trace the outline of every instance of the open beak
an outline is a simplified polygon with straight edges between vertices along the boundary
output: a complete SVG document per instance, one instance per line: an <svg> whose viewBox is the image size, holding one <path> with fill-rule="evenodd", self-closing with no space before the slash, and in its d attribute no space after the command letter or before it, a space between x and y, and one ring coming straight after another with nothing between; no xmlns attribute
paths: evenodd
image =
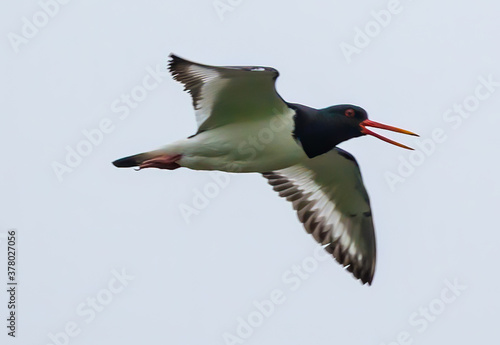
<svg viewBox="0 0 500 345"><path fill-rule="evenodd" d="M413 150L413 149L405 145L401 144L383 136L376 133L366 128L367 126L371 127L383 129L391 131L410 135L415 136L419 136L413 132L379 123L368 119L365 120L360 123L361 128L361 132L364 134L371 135L384 141L402 148Z"/></svg>

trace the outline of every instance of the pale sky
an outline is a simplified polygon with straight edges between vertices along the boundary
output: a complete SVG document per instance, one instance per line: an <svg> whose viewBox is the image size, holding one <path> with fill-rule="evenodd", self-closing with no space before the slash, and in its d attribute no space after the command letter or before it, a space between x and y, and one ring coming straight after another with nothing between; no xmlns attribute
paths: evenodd
<svg viewBox="0 0 500 345"><path fill-rule="evenodd" d="M492 1L366 1L362 4L344 1L145 1L69 1L44 0L8 2L0 13L2 72L0 95L2 111L1 144L0 294L0 344L123 344L288 344L455 344L488 343L497 338L498 312L500 306L498 269L500 237L496 218L500 191L497 158L500 98L499 3ZM371 200L377 240L377 266L372 286L363 286L330 257L325 257L312 237L306 233L289 203L279 197L259 174L213 174L184 169L135 171L114 168L110 162L124 156L146 151L195 133L196 127L190 96L167 74L166 66L169 52L201 63L217 65L268 65L280 71L276 89L285 100L319 108L342 103L356 104L367 110L371 119L420 133L419 139L388 132L388 136L417 149L412 153L367 136L340 145L357 158ZM16 340L8 335L7 231L16 229ZM180 212L187 207L197 211L189 216Z"/></svg>

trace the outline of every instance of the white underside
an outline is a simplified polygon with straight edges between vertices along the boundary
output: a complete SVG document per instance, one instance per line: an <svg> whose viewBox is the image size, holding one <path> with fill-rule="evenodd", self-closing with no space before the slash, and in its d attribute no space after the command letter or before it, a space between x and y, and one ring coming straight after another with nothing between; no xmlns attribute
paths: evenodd
<svg viewBox="0 0 500 345"><path fill-rule="evenodd" d="M300 145L292 136L294 125L293 117L294 113L291 109L287 113L256 121L240 122L230 124L200 133L191 138L179 140L160 149L165 154L179 154L183 157L177 162L180 166L196 170L217 170L231 172L266 172L285 168L299 163L308 159Z"/></svg>

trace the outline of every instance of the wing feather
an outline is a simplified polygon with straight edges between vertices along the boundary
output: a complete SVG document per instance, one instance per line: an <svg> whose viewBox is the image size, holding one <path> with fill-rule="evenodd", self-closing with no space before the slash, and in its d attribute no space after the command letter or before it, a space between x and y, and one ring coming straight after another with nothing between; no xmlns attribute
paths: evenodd
<svg viewBox="0 0 500 345"><path fill-rule="evenodd" d="M286 104L275 89L275 81L279 75L278 71L270 67L250 66L228 66L224 67L205 65L186 60L175 55L171 54L168 68L174 79L184 84L184 90L189 92L191 96L199 132L218 127L230 123L263 117L270 117L281 113L288 108Z"/></svg>
<svg viewBox="0 0 500 345"><path fill-rule="evenodd" d="M311 234L317 242L323 245L330 254L350 272L364 283L371 284L375 270L376 254L375 234L368 195L364 187L358 165L352 156L343 150L336 148L334 150L314 158L305 163L284 169L262 174L279 194L292 202L299 219L303 224L307 232Z"/></svg>

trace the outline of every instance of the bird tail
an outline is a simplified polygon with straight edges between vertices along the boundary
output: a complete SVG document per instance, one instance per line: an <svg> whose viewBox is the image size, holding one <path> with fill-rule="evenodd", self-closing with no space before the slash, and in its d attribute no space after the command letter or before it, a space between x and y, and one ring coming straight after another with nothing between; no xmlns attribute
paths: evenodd
<svg viewBox="0 0 500 345"><path fill-rule="evenodd" d="M147 160L153 158L159 154L161 152L155 151L149 151L151 152L146 152L133 155L118 159L112 162L113 165L120 168L127 168L139 166L142 163Z"/></svg>

